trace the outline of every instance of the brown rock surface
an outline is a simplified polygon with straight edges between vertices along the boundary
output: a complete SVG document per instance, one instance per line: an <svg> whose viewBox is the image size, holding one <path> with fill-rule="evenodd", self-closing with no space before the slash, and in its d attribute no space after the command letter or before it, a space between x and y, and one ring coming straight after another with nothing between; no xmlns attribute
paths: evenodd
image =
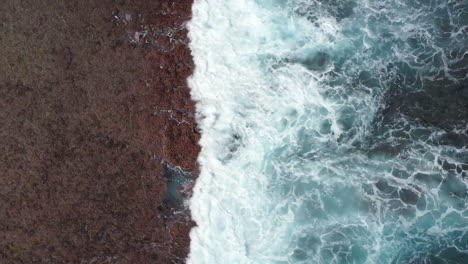
<svg viewBox="0 0 468 264"><path fill-rule="evenodd" d="M172 175L163 175L165 168L179 166L191 174L191 182L197 173L198 135L194 121L194 104L190 99L186 79L191 73L193 64L187 42L185 24L190 18L192 0L1 0L0 5L0 263L158 263L183 263L188 251L189 240L188 233L192 225L187 212L174 214L174 210L182 208L180 202L165 202L166 180Z"/></svg>

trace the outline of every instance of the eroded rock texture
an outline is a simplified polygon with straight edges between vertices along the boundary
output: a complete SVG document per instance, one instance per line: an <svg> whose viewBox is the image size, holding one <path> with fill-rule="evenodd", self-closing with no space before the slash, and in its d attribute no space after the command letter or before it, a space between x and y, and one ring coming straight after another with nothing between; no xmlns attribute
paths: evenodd
<svg viewBox="0 0 468 264"><path fill-rule="evenodd" d="M193 224L181 203L181 193L167 195L167 183L174 173L166 173L179 165L184 170L184 183L170 187L179 190L192 182L197 173L196 160L199 149L197 142L199 137L194 122L194 104L190 99L186 81L193 68L185 25L190 18L192 0L1 0L0 5L0 263L183 263L188 252L189 238L188 233Z"/></svg>

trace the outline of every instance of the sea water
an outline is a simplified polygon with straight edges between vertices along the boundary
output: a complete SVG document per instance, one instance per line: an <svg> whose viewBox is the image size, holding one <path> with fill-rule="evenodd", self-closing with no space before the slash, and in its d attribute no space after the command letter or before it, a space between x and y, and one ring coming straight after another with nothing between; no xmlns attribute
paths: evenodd
<svg viewBox="0 0 468 264"><path fill-rule="evenodd" d="M190 264L382 263L403 264L468 263L468 230L467 189L468 177L468 0L195 0L192 19L188 25L191 48L196 67L189 81L193 98L197 103L197 120L202 133L199 161L201 172L189 203L196 225L191 234Z"/></svg>

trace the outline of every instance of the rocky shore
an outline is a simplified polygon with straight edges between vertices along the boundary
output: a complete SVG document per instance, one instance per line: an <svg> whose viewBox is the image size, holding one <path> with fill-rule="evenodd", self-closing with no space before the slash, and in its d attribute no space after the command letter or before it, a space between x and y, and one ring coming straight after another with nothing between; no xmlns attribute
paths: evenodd
<svg viewBox="0 0 468 264"><path fill-rule="evenodd" d="M0 8L0 263L71 263L90 264L111 263L115 264L138 263L184 263L189 249L189 231L193 225L188 211L183 204L183 198L188 195L197 173L196 159L199 151L198 141L199 137L194 119L194 107L186 81L194 67L189 48L185 24L190 19L192 0L171 1L167 0L1 0Z"/></svg>

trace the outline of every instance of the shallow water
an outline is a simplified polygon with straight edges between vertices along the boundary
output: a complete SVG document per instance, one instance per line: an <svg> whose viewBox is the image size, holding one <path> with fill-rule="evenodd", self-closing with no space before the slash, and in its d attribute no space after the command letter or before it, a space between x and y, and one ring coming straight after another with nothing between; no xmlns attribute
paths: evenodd
<svg viewBox="0 0 468 264"><path fill-rule="evenodd" d="M358 0L354 1L284 0L231 1L197 0L194 5L189 33L196 69L189 81L193 98L197 101L198 121L202 132L200 161L201 171L190 202L193 218L199 226L191 232L191 251L188 264L304 263L468 263L468 212L467 208L468 134L468 1Z"/></svg>

